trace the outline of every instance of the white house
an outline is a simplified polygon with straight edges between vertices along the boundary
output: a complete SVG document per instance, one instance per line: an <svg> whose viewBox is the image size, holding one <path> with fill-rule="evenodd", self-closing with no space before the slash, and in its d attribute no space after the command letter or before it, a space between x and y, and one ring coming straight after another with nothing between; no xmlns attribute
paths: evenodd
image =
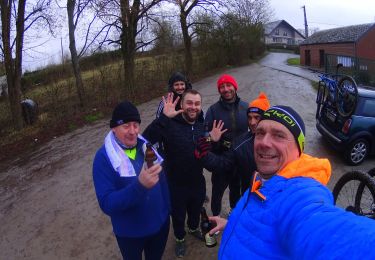
<svg viewBox="0 0 375 260"><path fill-rule="evenodd" d="M305 37L298 31L292 26L284 20L277 20L279 21L272 22L264 25L264 40L266 45L270 45L274 44L281 45L279 44L290 46L294 46L298 45L305 40Z"/></svg>

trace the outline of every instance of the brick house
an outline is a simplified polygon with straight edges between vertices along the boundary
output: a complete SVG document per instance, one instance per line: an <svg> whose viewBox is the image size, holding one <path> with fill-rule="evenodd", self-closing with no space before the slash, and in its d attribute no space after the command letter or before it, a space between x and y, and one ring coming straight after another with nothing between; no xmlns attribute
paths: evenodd
<svg viewBox="0 0 375 260"><path fill-rule="evenodd" d="M336 59L336 63L342 63L346 67L360 66L354 62L355 59L363 59L375 61L375 24L373 23L366 24L355 25L320 31L315 33L300 44L300 61L301 65L309 66L317 68L324 68L327 55L335 56Z"/></svg>
<svg viewBox="0 0 375 260"><path fill-rule="evenodd" d="M264 41L266 45L275 45L296 46L298 45L305 40L305 37L292 26L284 20L279 20L264 25Z"/></svg>

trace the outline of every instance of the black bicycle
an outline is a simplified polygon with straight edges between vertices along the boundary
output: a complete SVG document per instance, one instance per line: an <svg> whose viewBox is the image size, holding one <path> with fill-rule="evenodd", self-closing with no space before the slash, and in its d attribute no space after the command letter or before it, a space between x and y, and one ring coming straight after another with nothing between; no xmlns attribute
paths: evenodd
<svg viewBox="0 0 375 260"><path fill-rule="evenodd" d="M349 117L354 111L356 107L358 91L356 82L353 78L347 75L342 75L338 74L338 70L343 66L340 62L336 67L336 74L323 74L319 75L320 80L319 81L318 90L316 100L317 105L316 118L320 116L322 105L324 105L336 108L339 114L343 117Z"/></svg>
<svg viewBox="0 0 375 260"><path fill-rule="evenodd" d="M334 201L336 205L346 210L354 213L358 215L365 216L370 218L375 219L375 179L373 178L375 175L375 167L367 173L362 171L352 171L347 173L342 176L336 184L333 190Z"/></svg>

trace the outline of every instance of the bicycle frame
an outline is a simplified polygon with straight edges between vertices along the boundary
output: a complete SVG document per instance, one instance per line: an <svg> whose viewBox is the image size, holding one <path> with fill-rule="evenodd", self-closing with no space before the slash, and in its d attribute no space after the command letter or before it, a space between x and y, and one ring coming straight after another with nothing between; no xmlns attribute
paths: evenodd
<svg viewBox="0 0 375 260"><path fill-rule="evenodd" d="M318 91L316 99L317 106L316 117L317 118L320 116L322 105L325 104L331 107L336 107L340 115L344 117L348 117L354 110L356 102L357 92L357 87L355 82L353 78L346 75L342 75L338 74L338 69L343 66L339 63L336 67L336 74L323 74L319 75L320 81L319 79Z"/></svg>

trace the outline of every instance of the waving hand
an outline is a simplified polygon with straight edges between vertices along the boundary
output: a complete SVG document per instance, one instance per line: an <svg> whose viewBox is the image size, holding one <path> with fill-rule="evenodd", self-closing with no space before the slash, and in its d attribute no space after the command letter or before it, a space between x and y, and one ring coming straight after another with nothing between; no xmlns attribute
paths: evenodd
<svg viewBox="0 0 375 260"><path fill-rule="evenodd" d="M162 97L164 105L163 111L164 115L168 117L168 118L172 118L179 114L183 112L183 110L181 109L177 111L176 110L176 106L180 98L178 96L174 102L173 99L174 94L169 92L166 99L164 96Z"/></svg>

